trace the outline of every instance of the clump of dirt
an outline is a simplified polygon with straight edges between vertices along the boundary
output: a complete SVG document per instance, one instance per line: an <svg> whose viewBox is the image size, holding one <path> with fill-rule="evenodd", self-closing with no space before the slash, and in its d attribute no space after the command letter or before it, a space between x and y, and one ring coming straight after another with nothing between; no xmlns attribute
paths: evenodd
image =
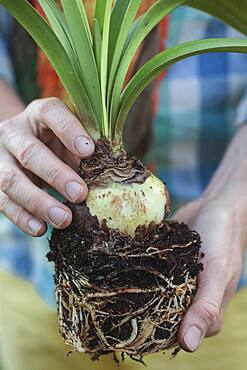
<svg viewBox="0 0 247 370"><path fill-rule="evenodd" d="M100 355L119 352L125 353L137 360L141 360L144 355L171 348L178 348L177 336L179 325L195 294L197 276L202 269L202 265L200 261L200 237L195 231L191 231L186 225L173 222L169 224L165 221L157 226L152 225L148 228L141 227L137 229L134 237L129 236L101 225L90 213L85 203L78 206L69 205L74 215L74 222L67 230L54 230L50 245L51 250L48 254L48 259L55 263L56 294L57 299L60 330L66 342L78 351L89 353L93 359L97 359Z"/></svg>

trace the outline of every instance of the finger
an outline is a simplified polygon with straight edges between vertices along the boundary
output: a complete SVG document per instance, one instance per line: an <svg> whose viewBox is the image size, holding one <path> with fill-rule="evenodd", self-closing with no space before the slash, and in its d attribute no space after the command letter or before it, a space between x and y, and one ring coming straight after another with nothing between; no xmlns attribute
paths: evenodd
<svg viewBox="0 0 247 370"><path fill-rule="evenodd" d="M179 332L179 341L182 347L187 351L191 352L196 350L200 345L203 339L207 334L212 326L219 324L222 301L227 284L226 279L226 271L224 263L217 258L210 260L204 267L204 270L199 277L198 288L196 295L191 306L183 319Z"/></svg>
<svg viewBox="0 0 247 370"><path fill-rule="evenodd" d="M7 217L17 226L24 232L32 236L36 237L41 236L45 233L47 228L44 222L25 210L25 209L17 204L6 195L0 191L0 213L3 213Z"/></svg>
<svg viewBox="0 0 247 370"><path fill-rule="evenodd" d="M64 146L64 148L63 152L61 156L61 160L65 163L71 168L76 171L78 171L80 164L80 159L79 157L74 155L70 152Z"/></svg>
<svg viewBox="0 0 247 370"><path fill-rule="evenodd" d="M80 203L85 199L87 194L87 187L85 183L77 173L55 156L55 154L40 141L36 138L32 136L24 136L17 132L13 132L4 143L5 147L18 161L23 167L37 176L48 184L73 203Z"/></svg>
<svg viewBox="0 0 247 370"><path fill-rule="evenodd" d="M37 187L16 167L10 167L7 169L0 171L0 190L16 203L23 208L40 219L48 223L57 228L62 229L68 227L72 220L72 215L70 210L64 205Z"/></svg>
<svg viewBox="0 0 247 370"><path fill-rule="evenodd" d="M8 166L15 167L16 167L17 163L16 159L6 150L2 148L1 150L0 148L0 156L1 160L0 171L4 170L4 167L10 167ZM45 184L41 179L36 176L31 172L22 167L21 170L35 185L41 188L44 187L44 183Z"/></svg>
<svg viewBox="0 0 247 370"><path fill-rule="evenodd" d="M28 110L32 116L35 122L41 122L54 132L55 134L67 148L69 150L74 154L80 156L80 158L86 158L92 155L95 149L93 140L90 137L86 131L82 126L82 123L78 119L67 107L60 99L56 98L51 98L45 99L38 100L34 102L30 105Z"/></svg>
<svg viewBox="0 0 247 370"><path fill-rule="evenodd" d="M208 330L207 335L209 337L218 334L222 329L224 321L224 318L228 307L237 289L237 287L241 274L240 272L242 263L240 261L239 266L236 267L236 271L232 278L227 284L227 286L224 295L223 301L221 307L219 320Z"/></svg>
<svg viewBox="0 0 247 370"><path fill-rule="evenodd" d="M224 323L224 319L226 314L227 309L233 296L235 290L230 293L229 295L225 292L224 296L220 310L219 318L218 319L209 329L206 334L206 337L210 337L220 333L222 329Z"/></svg>
<svg viewBox="0 0 247 370"><path fill-rule="evenodd" d="M216 335L220 333L223 327L225 314L225 310L224 310L221 308L218 320L211 326L207 332L206 336L204 337L211 337Z"/></svg>
<svg viewBox="0 0 247 370"><path fill-rule="evenodd" d="M52 141L48 143L46 142L45 144L48 148L52 150L52 152L66 164L71 168L76 171L78 171L80 165L81 159L79 156L75 155L68 150L61 142L57 137L54 137Z"/></svg>
<svg viewBox="0 0 247 370"><path fill-rule="evenodd" d="M29 178L33 184L34 183L37 187L41 188L45 188L47 185L47 184L31 172L27 170L22 167L21 166L21 170L25 175L25 176Z"/></svg>

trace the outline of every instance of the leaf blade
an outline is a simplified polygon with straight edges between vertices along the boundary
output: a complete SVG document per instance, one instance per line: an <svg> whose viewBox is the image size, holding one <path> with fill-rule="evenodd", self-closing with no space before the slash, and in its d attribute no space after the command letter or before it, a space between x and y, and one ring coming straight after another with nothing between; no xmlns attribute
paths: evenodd
<svg viewBox="0 0 247 370"><path fill-rule="evenodd" d="M66 20L68 24L70 30L74 45L76 51L85 88L87 92L96 116L98 120L99 124L101 124L102 116L102 105L101 100L100 85L99 80L98 71L93 51L92 44L88 36L87 28L86 27L78 5L78 2L73 0L61 0Z"/></svg>
<svg viewBox="0 0 247 370"><path fill-rule="evenodd" d="M107 97L109 102L116 73L120 60L122 54L124 50L130 29L139 8L141 4L142 0L130 0L126 1L124 6L119 5L123 3L119 0L115 4L111 19L111 25L110 32L111 36L109 46L109 71L108 90ZM115 13L113 12L115 8Z"/></svg>
<svg viewBox="0 0 247 370"><path fill-rule="evenodd" d="M112 55L114 51L114 45L116 45L117 39L119 35L120 32L122 19L123 19L127 9L131 0L126 0L124 3L120 0L116 0L113 7L111 19L110 29L111 31L109 43L109 57L110 61L112 59Z"/></svg>
<svg viewBox="0 0 247 370"><path fill-rule="evenodd" d="M76 0L77 5L82 19L84 23L85 29L87 33L87 35L92 45L93 40L92 39L92 35L90 29L89 23L85 9L84 5L82 0Z"/></svg>
<svg viewBox="0 0 247 370"><path fill-rule="evenodd" d="M247 40L237 39L207 39L203 40L199 40L187 42L173 47L158 54L147 62L136 74L129 83L122 94L120 107L116 124L116 135L121 136L125 121L129 111L137 98L149 83L155 79L161 72L177 62L191 56L211 52L232 52L247 53Z"/></svg>
<svg viewBox="0 0 247 370"><path fill-rule="evenodd" d="M117 76L115 80L112 94L111 103L111 120L113 123L113 131L115 125L121 93L122 88L126 74L132 59L140 44L149 33L165 16L169 14L179 6L185 3L186 0L158 0L141 18L140 22L136 22L136 26L131 39L130 39L124 55L122 59L119 67Z"/></svg>
<svg viewBox="0 0 247 370"><path fill-rule="evenodd" d="M97 19L94 19L93 30L93 42L94 52L98 69L99 75L100 77L100 68L101 68L100 64L101 58L102 40L101 36L100 27Z"/></svg>
<svg viewBox="0 0 247 370"><path fill-rule="evenodd" d="M100 76L102 107L102 117L103 121L102 122L104 130L104 134L107 138L109 134L109 126L107 110L106 103L106 93L107 87L108 53L109 37L110 27L111 11L113 0L102 0L97 2L95 13L95 18L99 23L100 29L102 29L102 38L100 68Z"/></svg>
<svg viewBox="0 0 247 370"><path fill-rule="evenodd" d="M206 0L208 1L202 0L187 0L185 5L189 6L208 13L218 18L236 29L243 34L247 35L247 0Z"/></svg>
<svg viewBox="0 0 247 370"><path fill-rule="evenodd" d="M58 7L54 0L38 0L38 1L42 8L54 32L60 41L73 64L78 73L80 73L78 66L78 62L75 56L73 45L68 28L62 13Z"/></svg>
<svg viewBox="0 0 247 370"><path fill-rule="evenodd" d="M60 41L66 49L67 50L69 50L69 46L67 49L68 40L68 36L65 31L66 25L65 27L65 22L62 18L61 12L54 1L55 0L38 0L38 1L46 15L47 18L53 30L59 39Z"/></svg>
<svg viewBox="0 0 247 370"><path fill-rule="evenodd" d="M75 107L77 113L81 121L92 136L97 138L97 128L93 110L87 95L69 58L57 37L46 22L32 6L25 0L12 0L11 2L8 0L0 0L0 4L4 6L12 15L26 30L29 33L46 55L55 69Z"/></svg>
<svg viewBox="0 0 247 370"><path fill-rule="evenodd" d="M107 2L106 0L102 0L100 1L96 1L96 3L94 17L98 21L101 34L102 36L103 31L105 15L106 11Z"/></svg>

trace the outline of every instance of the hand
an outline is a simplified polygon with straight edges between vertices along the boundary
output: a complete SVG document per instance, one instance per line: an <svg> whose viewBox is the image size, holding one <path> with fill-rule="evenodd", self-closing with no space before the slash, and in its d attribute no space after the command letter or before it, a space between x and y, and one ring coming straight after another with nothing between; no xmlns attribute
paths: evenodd
<svg viewBox="0 0 247 370"><path fill-rule="evenodd" d="M202 251L205 255L202 261L204 265L204 270L200 273L198 281L198 289L192 304L182 322L179 333L179 341L184 350L191 352L196 350L200 345L205 336L211 336L216 334L221 330L225 314L227 307L235 292L240 276L242 268L244 247L246 242L245 222L241 210L236 211L232 203L228 201L227 197L223 197L216 199L212 199L205 195L205 197L189 204L181 209L174 217L177 221L187 223L191 228L199 233L203 242L202 247Z"/></svg>
<svg viewBox="0 0 247 370"><path fill-rule="evenodd" d="M198 290L190 307L181 324L179 335L179 342L186 351L195 351L200 345L205 336L212 336L220 331L223 323L225 313L228 305L235 292L240 276L242 268L244 251L247 244L246 220L247 216L247 163L246 159L247 151L246 143L247 137L247 125L243 125L236 133L228 148L222 161L204 193L201 198L185 206L173 217L188 224L201 235L202 243L202 252L206 255L203 259L204 269L200 274L198 280Z"/></svg>
<svg viewBox="0 0 247 370"><path fill-rule="evenodd" d="M57 228L65 228L72 222L72 215L70 209L40 189L45 185L53 188L70 201L76 203L82 202L87 194L87 187L85 183L75 171L78 167L81 159L92 155L94 151L94 143L84 129L79 121L59 99L55 98L37 100L31 103L23 112L11 119L6 120L0 123L0 211L4 214L23 231L33 236L42 236L45 232L47 223Z"/></svg>

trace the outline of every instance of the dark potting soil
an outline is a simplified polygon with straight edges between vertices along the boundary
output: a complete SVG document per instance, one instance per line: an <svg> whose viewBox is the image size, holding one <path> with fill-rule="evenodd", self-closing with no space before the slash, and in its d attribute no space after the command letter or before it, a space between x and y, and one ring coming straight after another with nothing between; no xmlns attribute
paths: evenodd
<svg viewBox="0 0 247 370"><path fill-rule="evenodd" d="M91 216L86 204L75 206L70 204L74 215L74 222L67 230L54 230L50 245L51 249L47 256L49 261L55 262L55 280L63 302L62 317L60 321L60 330L66 341L72 345L71 336L75 335L80 338L87 352L95 359L110 352L119 341L128 341L133 332L133 317L136 321L139 328L142 324L149 321L155 323L156 329L154 334L134 352L123 351L139 361L143 355L160 350L177 347L177 333L179 325L194 295L196 289L195 278L203 268L200 259L200 237L195 231L191 231L186 225L174 222L169 224L164 222L157 226L141 227L137 230L134 237L127 236L115 230L110 230L105 226L101 227L96 218ZM77 297L73 303L82 318L80 322L72 325L72 309L68 307L72 296ZM108 346L104 344L97 330L97 325L107 338ZM77 283L83 277L87 283ZM143 336L141 328L138 336ZM187 289L186 284L194 289ZM86 305L79 302L88 302ZM159 306L157 311L157 301Z"/></svg>
<svg viewBox="0 0 247 370"><path fill-rule="evenodd" d="M159 273L168 278L173 277L173 282L179 285L188 271L191 277L197 276L203 265L199 262L200 238L196 231L191 231L187 225L174 222L169 224L165 222L155 228L151 226L147 229L141 227L136 231L134 239L115 230L110 230L105 226L101 228L96 218L91 216L87 207L85 204L78 206L70 205L74 215L74 221L70 227L64 230L54 230L51 245L51 250L47 256L49 260L55 262L56 269L73 269L86 275L92 284L107 289L123 287L136 287L147 288L159 283Z"/></svg>

